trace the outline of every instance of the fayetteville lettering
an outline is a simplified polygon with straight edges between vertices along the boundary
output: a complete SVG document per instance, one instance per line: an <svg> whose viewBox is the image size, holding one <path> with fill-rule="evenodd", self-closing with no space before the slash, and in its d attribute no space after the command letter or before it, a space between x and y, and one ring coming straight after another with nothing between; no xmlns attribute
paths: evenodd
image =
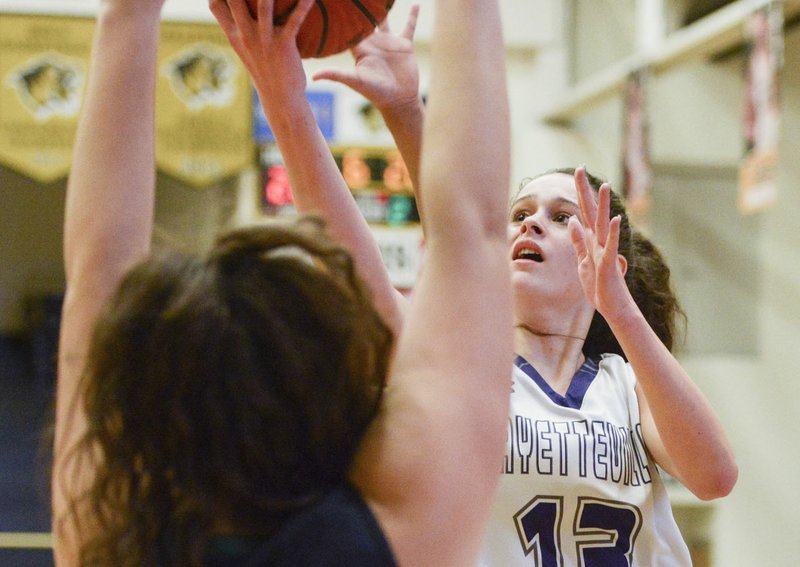
<svg viewBox="0 0 800 567"><path fill-rule="evenodd" d="M640 423L632 429L600 420L560 421L534 420L529 417L517 415L509 418L509 433L502 473L507 474L529 474L589 477L629 486L637 486L651 483L651 471L643 441Z"/></svg>

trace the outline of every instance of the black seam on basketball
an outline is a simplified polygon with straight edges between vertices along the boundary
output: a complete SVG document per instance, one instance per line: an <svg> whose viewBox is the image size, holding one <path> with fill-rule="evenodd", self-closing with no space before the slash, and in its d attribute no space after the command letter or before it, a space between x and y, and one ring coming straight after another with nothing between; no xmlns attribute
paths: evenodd
<svg viewBox="0 0 800 567"><path fill-rule="evenodd" d="M319 57L321 54L326 44L328 32L329 24L329 18L328 13L322 0L316 0L316 6L320 9L322 20L322 27L320 39L317 50L315 56Z"/></svg>
<svg viewBox="0 0 800 567"><path fill-rule="evenodd" d="M369 20L373 27L377 27L379 23L374 17L368 9L360 0L352 0L352 3L363 13L365 17Z"/></svg>

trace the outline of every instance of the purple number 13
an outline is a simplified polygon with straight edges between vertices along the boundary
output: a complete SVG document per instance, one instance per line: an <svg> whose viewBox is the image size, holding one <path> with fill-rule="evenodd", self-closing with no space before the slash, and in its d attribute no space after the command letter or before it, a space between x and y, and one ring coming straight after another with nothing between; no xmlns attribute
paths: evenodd
<svg viewBox="0 0 800 567"><path fill-rule="evenodd" d="M618 501L579 497L570 540L575 542L575 551L579 564L588 567L630 567L634 544L642 523L641 512L637 507ZM520 541L526 555L532 554L537 567L561 567L564 563L561 536L561 527L564 511L563 496L537 496L518 512L514 517Z"/></svg>

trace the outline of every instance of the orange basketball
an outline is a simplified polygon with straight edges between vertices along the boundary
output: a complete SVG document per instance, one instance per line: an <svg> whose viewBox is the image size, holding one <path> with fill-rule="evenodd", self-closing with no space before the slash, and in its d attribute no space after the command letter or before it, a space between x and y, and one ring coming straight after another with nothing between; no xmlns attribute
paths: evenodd
<svg viewBox="0 0 800 567"><path fill-rule="evenodd" d="M316 0L300 29L297 40L299 50L302 58L323 57L341 52L355 45L372 32L378 24L384 20L395 0ZM297 3L297 0L275 0L274 13L274 22L279 25L285 22ZM255 13L258 0L247 0L252 12Z"/></svg>

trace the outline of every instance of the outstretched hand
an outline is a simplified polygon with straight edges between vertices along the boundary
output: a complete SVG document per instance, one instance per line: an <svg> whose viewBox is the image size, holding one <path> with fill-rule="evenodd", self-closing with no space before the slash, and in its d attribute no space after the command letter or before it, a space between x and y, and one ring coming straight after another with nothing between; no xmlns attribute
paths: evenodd
<svg viewBox="0 0 800 567"><path fill-rule="evenodd" d="M579 275L585 294L595 307L608 321L621 317L632 307L636 307L624 278L627 267L626 258L618 253L621 218L617 216L610 220L610 186L605 182L599 190L596 202L584 168L579 166L574 175L580 208L580 219L572 217L569 222L570 236L579 261Z"/></svg>
<svg viewBox="0 0 800 567"><path fill-rule="evenodd" d="M419 12L419 5L414 4L411 9L404 29L399 35L392 32L386 18L373 33L363 40L351 50L355 63L353 70L331 69L324 69L312 75L314 80L326 79L341 83L351 88L366 98L380 110L416 102L419 95L419 75L413 49L413 40Z"/></svg>
<svg viewBox="0 0 800 567"><path fill-rule="evenodd" d="M255 16L253 16L245 0L209 0L209 7L229 41L231 46L240 58L260 93L276 91L288 93L293 96L298 92L305 92L306 78L296 41L297 35L303 22L314 3L314 0L299 0L285 24L278 26L273 24L274 0L259 0ZM271 100L276 97L267 97Z"/></svg>

